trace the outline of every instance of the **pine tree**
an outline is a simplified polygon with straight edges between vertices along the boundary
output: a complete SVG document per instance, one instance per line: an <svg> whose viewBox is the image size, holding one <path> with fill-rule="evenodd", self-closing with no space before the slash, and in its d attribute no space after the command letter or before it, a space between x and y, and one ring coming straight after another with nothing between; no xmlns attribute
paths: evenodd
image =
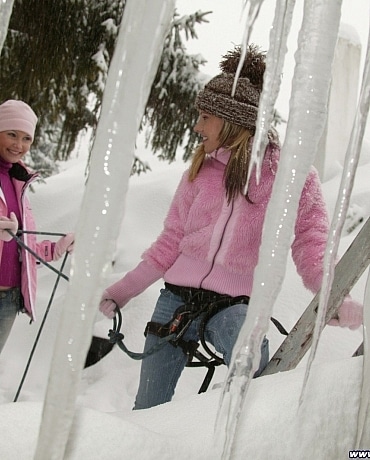
<svg viewBox="0 0 370 460"><path fill-rule="evenodd" d="M39 121L34 144L28 163L46 176L54 172L57 162L68 159L75 146L79 133L88 128L96 130L107 73L114 50L115 42L124 10L125 0L66 0L59 2L52 0L15 0L6 39L0 59L0 101L11 98L18 98L28 102L39 116ZM187 55L179 32L185 32L185 36L195 36L194 24L204 21L205 12L181 18L174 17L173 25L167 38L160 66L152 90L144 118L145 126L150 128L149 138L155 151L161 150L161 157L172 160L177 147L183 142L185 134L189 134L186 152L190 151L194 138L191 133L195 115L188 112L199 86L197 78L201 59ZM139 172L147 168L136 158L133 167L134 171ZM182 124L177 123L184 117Z"/></svg>
<svg viewBox="0 0 370 460"><path fill-rule="evenodd" d="M183 158L187 160L192 152L197 136L192 129L197 119L198 115L194 102L197 94L203 85L203 79L198 68L205 62L200 55L187 55L181 33L185 33L186 38L197 38L195 24L207 21L205 17L208 13L198 12L192 15L180 17L175 16L171 30L166 39L161 61L158 70L149 98L144 117L144 122L149 124L148 137L154 152L160 152L159 156L165 160L174 161L177 147L186 139Z"/></svg>

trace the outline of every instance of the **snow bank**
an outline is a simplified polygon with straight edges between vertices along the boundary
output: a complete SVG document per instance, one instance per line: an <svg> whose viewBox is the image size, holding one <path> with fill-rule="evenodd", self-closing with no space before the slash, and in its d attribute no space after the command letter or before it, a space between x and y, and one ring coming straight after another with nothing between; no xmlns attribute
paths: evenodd
<svg viewBox="0 0 370 460"><path fill-rule="evenodd" d="M241 421L236 445L235 458L261 459L272 458L277 459L298 458L302 460L348 458L348 453L354 446L362 367L362 358L353 358L313 367L305 400L300 409L298 404L304 373L301 369L263 377L252 381ZM221 390L217 389L206 393L139 412L107 414L92 409L79 407L76 412L65 460L78 460L85 458L92 460L133 458L190 460L188 459L213 460L217 454L214 450L213 430ZM25 402L0 405L0 428L2 435L0 458L6 460L17 458L24 460L32 459L37 439L42 407L39 402Z"/></svg>

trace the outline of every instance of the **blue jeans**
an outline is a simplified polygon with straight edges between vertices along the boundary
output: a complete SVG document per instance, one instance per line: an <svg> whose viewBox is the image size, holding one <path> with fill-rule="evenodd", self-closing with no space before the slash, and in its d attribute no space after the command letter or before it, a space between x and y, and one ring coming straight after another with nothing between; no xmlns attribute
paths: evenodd
<svg viewBox="0 0 370 460"><path fill-rule="evenodd" d="M163 348L142 360L140 381L135 403L134 409L144 409L170 401L173 397L178 380L187 362L187 358L181 348L167 343ZM216 351L222 355L226 364L230 364L232 350L244 321L247 313L248 305L244 304L236 304L221 311L212 317L207 323L205 330L205 340L213 345ZM153 314L151 321L165 324L171 320L176 309L185 303L182 299L167 289L162 289ZM259 368L255 374L255 378L261 373L268 363L269 357L268 339L264 338L261 348L261 359ZM184 335L184 340L199 340L198 329L202 316L195 319ZM158 343L159 337L149 333L146 338L144 353Z"/></svg>
<svg viewBox="0 0 370 460"><path fill-rule="evenodd" d="M20 310L21 306L20 295L20 288L12 288L6 291L0 291L0 354L6 342L12 328L16 315Z"/></svg>

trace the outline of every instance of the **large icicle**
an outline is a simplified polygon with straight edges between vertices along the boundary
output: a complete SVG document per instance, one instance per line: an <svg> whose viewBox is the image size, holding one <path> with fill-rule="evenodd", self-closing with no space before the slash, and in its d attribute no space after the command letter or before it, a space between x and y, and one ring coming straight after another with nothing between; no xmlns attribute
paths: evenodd
<svg viewBox="0 0 370 460"><path fill-rule="evenodd" d="M254 282L248 314L234 349L233 356L225 382L216 423L216 442L221 443L222 459L231 458L235 439L237 435L238 422L249 385L260 359L260 346L268 327L273 305L281 287L285 271L300 196L307 175L314 160L317 148L326 120L327 112L325 103L328 99L332 61L336 42L340 19L341 1L306 0L304 6L304 17L299 36L295 70L292 86L292 96L290 102L290 111L285 141L271 199L267 209L259 257L259 263L255 270Z"/></svg>
<svg viewBox="0 0 370 460"><path fill-rule="evenodd" d="M6 38L9 23L13 7L14 0L0 0L0 55L2 50L4 42Z"/></svg>
<svg viewBox="0 0 370 460"><path fill-rule="evenodd" d="M74 414L75 401L86 355L91 341L93 325L101 292L102 278L109 269L115 243L123 216L123 209L138 129L149 93L162 52L164 39L174 12L175 0L127 0L117 44L109 71L99 124L91 157L91 171L85 192L76 233L76 249L73 256L70 283L58 331L49 379L40 432L35 456L37 460L63 459Z"/></svg>
<svg viewBox="0 0 370 460"><path fill-rule="evenodd" d="M310 371L317 349L321 333L325 325L327 304L329 299L334 277L334 273L341 233L346 219L349 204L349 200L352 192L355 175L361 151L362 143L365 131L370 102L370 64L369 41L368 45L360 96L345 159L339 193L334 212L328 237L328 241L325 253L324 262L324 273L317 316L310 353L306 368L301 397L302 402L309 376Z"/></svg>
<svg viewBox="0 0 370 460"><path fill-rule="evenodd" d="M370 398L370 369L369 346L370 316L370 272L369 272L366 286L364 304L364 356L362 384L360 403L358 418L357 430L356 449L367 449L370 444L370 439L365 437L363 433L369 433L369 430L364 429L366 422L367 424ZM353 129L353 138L357 137L362 139L368 118L370 102L370 28L369 30L368 43L364 69L363 78L359 102ZM354 139L353 146L357 151L359 148ZM351 141L348 150L350 150L352 142Z"/></svg>
<svg viewBox="0 0 370 460"><path fill-rule="evenodd" d="M259 109L250 163L249 176L255 164L256 168L257 184L259 181L261 166L266 146L268 142L267 133L272 124L273 118L273 111L280 88L282 73L285 57L287 50L287 39L291 26L295 0L282 0L277 2L273 24L270 32L269 43L269 48L266 55L266 71L264 77L263 89L259 103ZM245 193L247 189L249 180L248 176Z"/></svg>

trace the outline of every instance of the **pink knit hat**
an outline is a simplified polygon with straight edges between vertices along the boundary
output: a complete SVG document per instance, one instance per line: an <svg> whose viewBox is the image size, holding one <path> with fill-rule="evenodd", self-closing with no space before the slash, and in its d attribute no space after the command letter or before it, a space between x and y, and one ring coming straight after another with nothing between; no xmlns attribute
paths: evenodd
<svg viewBox="0 0 370 460"><path fill-rule="evenodd" d="M8 130L17 130L22 131L34 138L34 134L36 125L38 120L36 115L29 105L22 101L16 100L9 100L0 105L0 132Z"/></svg>

